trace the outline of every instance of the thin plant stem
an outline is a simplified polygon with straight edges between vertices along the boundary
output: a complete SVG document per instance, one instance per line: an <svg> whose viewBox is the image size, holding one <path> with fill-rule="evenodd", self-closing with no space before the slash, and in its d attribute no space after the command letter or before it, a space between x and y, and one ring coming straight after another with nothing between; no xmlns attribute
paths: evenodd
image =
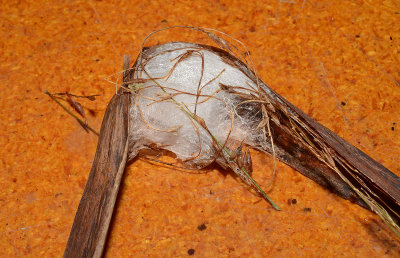
<svg viewBox="0 0 400 258"><path fill-rule="evenodd" d="M98 136L99 136L99 134L96 130L92 128L83 121L72 112L68 109L56 98L47 90L45 90L45 94L46 94L59 105L69 114L77 120L80 124L82 126L86 129L90 130L92 132Z"/></svg>

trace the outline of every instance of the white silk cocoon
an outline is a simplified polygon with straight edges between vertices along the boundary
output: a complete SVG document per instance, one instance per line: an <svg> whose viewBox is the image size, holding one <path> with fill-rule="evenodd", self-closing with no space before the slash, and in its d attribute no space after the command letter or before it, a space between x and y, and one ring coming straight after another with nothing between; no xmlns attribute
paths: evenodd
<svg viewBox="0 0 400 258"><path fill-rule="evenodd" d="M237 92L248 93L257 89L257 85L239 69L226 62L219 54L208 48L202 48L197 45L189 43L168 43L145 50L143 56L139 57L138 63L142 62L144 69L137 69L134 74L135 82L129 86L136 93L132 95L133 100L130 112L131 119L130 134L132 142L139 142L144 145L155 145L159 148L168 150L176 154L177 158L197 168L204 167L212 161L217 150L212 144L213 140L212 135L221 143L229 147L242 142L250 144L261 135L260 130L256 129L260 119L240 111L246 106L237 104L244 102L228 91L221 89L221 85L235 86ZM190 113L195 114L205 121L208 131L190 117ZM186 108L189 112L184 112ZM151 78L154 80L145 80Z"/></svg>

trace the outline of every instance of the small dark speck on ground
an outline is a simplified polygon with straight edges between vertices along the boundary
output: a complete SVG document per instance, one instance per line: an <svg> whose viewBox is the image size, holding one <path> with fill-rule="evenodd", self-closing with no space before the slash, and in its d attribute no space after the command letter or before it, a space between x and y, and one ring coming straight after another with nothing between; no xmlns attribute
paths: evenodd
<svg viewBox="0 0 400 258"><path fill-rule="evenodd" d="M311 208L307 207L302 210L305 212L311 212Z"/></svg>
<svg viewBox="0 0 400 258"><path fill-rule="evenodd" d="M198 230L202 231L206 229L207 228L205 224L204 223L202 224L197 227L198 229Z"/></svg>
<svg viewBox="0 0 400 258"><path fill-rule="evenodd" d="M194 249L190 249L186 252L190 255L194 255L195 251Z"/></svg>

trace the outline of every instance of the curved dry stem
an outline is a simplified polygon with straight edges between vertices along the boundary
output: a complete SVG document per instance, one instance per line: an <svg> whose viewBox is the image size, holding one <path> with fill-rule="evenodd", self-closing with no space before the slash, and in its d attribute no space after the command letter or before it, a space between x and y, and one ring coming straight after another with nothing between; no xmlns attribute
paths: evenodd
<svg viewBox="0 0 400 258"><path fill-rule="evenodd" d="M201 87L201 91L202 90L207 86L209 85L222 75L222 73L224 73L226 69L224 68L217 76L210 80Z"/></svg>
<svg viewBox="0 0 400 258"><path fill-rule="evenodd" d="M202 174L210 172L212 170L208 169L208 170L203 168L200 170L197 168L193 168L184 166L180 166L170 162L167 162L156 159L150 158L146 156L141 156L140 159L145 160L151 163L152 162L154 162L162 164L168 167L171 167L177 170L181 170L181 172L183 172L191 174ZM186 163L181 163L184 164ZM194 172L195 171L197 172Z"/></svg>

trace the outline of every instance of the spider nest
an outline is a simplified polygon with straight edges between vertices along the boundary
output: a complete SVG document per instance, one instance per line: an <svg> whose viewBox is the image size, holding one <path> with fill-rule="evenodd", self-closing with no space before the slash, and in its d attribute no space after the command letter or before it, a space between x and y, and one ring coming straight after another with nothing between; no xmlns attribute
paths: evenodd
<svg viewBox="0 0 400 258"><path fill-rule="evenodd" d="M120 86L131 92L130 125L130 148L131 156L135 156L139 150L147 149L166 150L174 154L180 165L173 165L190 169L202 169L215 162L224 168L233 170L246 184L252 187L271 203L275 209L280 209L269 198L251 176L252 170L252 162L248 146L259 146L261 142L264 148L274 149L269 124L270 119L267 110L272 108L268 100L263 97L257 76L247 74L241 65L247 66L249 70L254 70L248 51L240 41L236 42L244 48L243 50L207 29L189 27L189 29L204 33L220 48L187 42L172 42L147 48L142 46L142 50L134 66L130 69L132 79ZM232 56L238 56L243 59L239 65ZM271 184L275 174L275 155L274 158L274 169Z"/></svg>

